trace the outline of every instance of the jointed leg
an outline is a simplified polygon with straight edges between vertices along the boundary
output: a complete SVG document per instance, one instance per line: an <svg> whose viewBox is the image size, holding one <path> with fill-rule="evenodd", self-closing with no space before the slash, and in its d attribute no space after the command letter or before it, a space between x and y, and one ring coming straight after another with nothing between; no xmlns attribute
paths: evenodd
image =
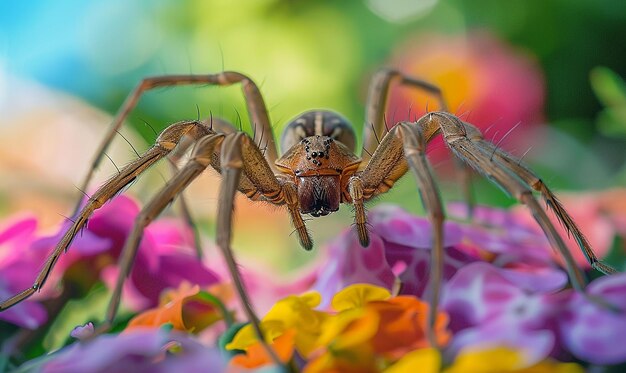
<svg viewBox="0 0 626 373"><path fill-rule="evenodd" d="M200 234L198 227L195 223L188 205L187 201L183 192L178 195L178 200L180 207L182 216L187 226L192 230L193 234L194 246L198 259L202 261L203 255ZM201 122L207 127L215 132L223 134L227 134L236 132L236 129L230 123L223 119L210 117L210 119ZM175 150L168 156L173 175L175 175L179 171L177 165L178 162L190 146L195 141L189 138L187 142L181 141Z"/></svg>
<svg viewBox="0 0 626 373"><path fill-rule="evenodd" d="M590 265L597 270L605 274L609 274L618 272L614 268L601 262L592 250L591 246L574 221L569 215L553 193L547 187L541 179L518 160L509 154L498 148L493 143L486 141L475 127L467 123L464 123L468 138L478 146L484 154L488 154L493 161L501 163L506 168L519 177L534 190L540 193L548 206L563 225L574 237Z"/></svg>
<svg viewBox="0 0 626 373"><path fill-rule="evenodd" d="M248 77L240 73L227 71L222 73L205 75L173 75L147 78L141 81L127 98L115 117L113 122L99 146L90 168L80 186L80 190L86 190L94 172L111 142L124 121L137 104L144 92L160 87L167 87L179 85L199 85L203 84L227 86L241 82L251 121L254 129L255 139L259 148L266 150L267 157L271 160L270 166L274 171L274 162L277 158L277 152L266 106L257 85ZM80 201L75 208L74 215L79 211Z"/></svg>
<svg viewBox="0 0 626 373"><path fill-rule="evenodd" d="M181 192L209 166L215 148L223 139L223 135L211 134L199 140L195 148L193 156L182 169L178 171L175 175L158 194L153 197L144 207L136 218L132 231L126 240L122 253L119 259L119 273L106 314L105 323L99 328L99 332L104 332L112 325L116 316L120 301L124 282L130 273L144 230L167 206L174 198L182 196Z"/></svg>
<svg viewBox="0 0 626 373"><path fill-rule="evenodd" d="M436 86L428 82L410 77L396 70L390 69L382 69L373 78L370 84L368 95L366 117L363 135L363 151L361 155L364 165L367 163L387 131L384 117L392 83L396 81L400 84L418 90L424 91L432 95L437 99L440 111L448 112L447 104L440 89ZM462 195L468 206L469 217L474 207L474 201L471 184L471 170L462 162L456 162L455 165L459 171L460 182ZM427 143L434 135L439 132L439 128L433 128L433 132L425 132L424 137Z"/></svg>
<svg viewBox="0 0 626 373"><path fill-rule="evenodd" d="M439 102L439 109L446 112L448 109L440 89L434 85L424 81L410 77L396 70L388 69L383 69L375 74L370 84L369 89L366 107L367 107L363 138L363 147L365 150L361 155L364 165L368 162L371 154L375 152L379 142L385 135L386 132L384 115L386 111L386 106L392 82L397 81L402 85L425 91L435 96ZM430 139L435 134L426 134L426 140Z"/></svg>
<svg viewBox="0 0 626 373"><path fill-rule="evenodd" d="M402 138L404 151L408 163L416 178L422 202L432 225L433 243L431 250L431 259L429 288L430 292L430 306L427 319L428 325L428 335L429 341L432 346L438 347L435 331L442 283L444 261L443 232L444 212L440 196L429 164L426 157L426 142L421 128L413 123L404 122L399 124L398 135Z"/></svg>
<svg viewBox="0 0 626 373"><path fill-rule="evenodd" d="M423 129L414 123L402 122L393 128L384 138L363 172L350 180L350 194L357 208L356 223L360 229L358 205L362 204L362 199L368 199L387 190L410 168L416 178L421 199L432 226L433 244L431 249L430 288L430 307L428 315L428 338L432 346L437 346L435 326L437 312L440 296L443 268L443 228L444 214L440 196L431 170L425 155L426 144Z"/></svg>
<svg viewBox="0 0 626 373"><path fill-rule="evenodd" d="M121 169L117 175L109 180L101 187L94 194L76 217L74 221L45 263L32 286L0 304L0 311L12 306L31 296L44 285L47 278L63 251L67 250L75 236L86 224L92 213L113 197L145 170L168 154L177 144L184 135L189 135L197 138L207 134L208 130L196 121L180 122L172 125L165 129L157 139L156 144L136 160Z"/></svg>
<svg viewBox="0 0 626 373"><path fill-rule="evenodd" d="M567 270L573 287L581 291L586 284L582 273L577 266L571 254L547 216L534 197L529 187L521 182L518 175L505 167L500 163L494 162L486 152L468 138L466 127L460 119L448 113L436 112L425 115L417 123L425 127L436 126L440 127L444 135L445 140L455 155L459 157L477 171L485 176L528 207L536 220L546 235L552 247L559 251L565 260Z"/></svg>

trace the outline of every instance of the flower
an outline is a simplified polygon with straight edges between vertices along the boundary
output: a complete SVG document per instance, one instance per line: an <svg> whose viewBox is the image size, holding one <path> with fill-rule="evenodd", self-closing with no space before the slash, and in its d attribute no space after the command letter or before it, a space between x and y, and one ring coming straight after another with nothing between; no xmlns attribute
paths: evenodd
<svg viewBox="0 0 626 373"><path fill-rule="evenodd" d="M159 296L164 289L177 287L184 281L207 287L218 282L218 276L206 267L196 258L191 249L192 234L189 228L176 221L169 219L161 219L150 224L145 230L137 252L131 273L124 285L124 299L135 309L142 309L156 306L159 302ZM82 288L85 293L96 282L102 280L112 288L119 272L116 264L141 206L134 199L121 195L113 199L95 212L82 232L73 241L66 254L61 257L50 281L62 274L64 281L71 281L74 287ZM32 244L31 250L49 253L58 242L69 226L67 222L57 234L40 238Z"/></svg>
<svg viewBox="0 0 626 373"><path fill-rule="evenodd" d="M321 327L328 315L323 312L314 310L314 308L320 304L321 298L319 293L312 292L297 296L289 296L280 300L275 304L261 321L261 327L268 342L272 342L276 338L292 328L298 331L295 337L295 346L301 355L307 356L317 347L316 342L321 333ZM253 344L258 343L252 327L249 325L241 329L230 343L225 347L228 349L235 349L244 350Z"/></svg>
<svg viewBox="0 0 626 373"><path fill-rule="evenodd" d="M93 323L92 322L88 322L88 323L84 325L80 325L74 328L70 334L70 336L76 339L81 340L86 340L94 335L95 331L95 328Z"/></svg>
<svg viewBox="0 0 626 373"><path fill-rule="evenodd" d="M361 247L353 231L347 231L329 244L327 262L320 266L313 288L323 294L323 299L328 299L342 287L356 283L369 283L393 290L396 283L400 283L400 294L423 296L428 284L429 276L432 229L429 221L425 218L412 215L397 206L380 205L369 211L368 220L370 227L370 245L366 248ZM558 290L567 284L567 276L558 268L545 237L516 220L513 212L478 206L475 210L479 224L470 224L449 220L444 224L444 280L450 280L458 270L474 262L487 262L505 270L502 274L527 289ZM465 216L459 205L452 204L450 209L453 215ZM323 300L322 307L327 305Z"/></svg>
<svg viewBox="0 0 626 373"><path fill-rule="evenodd" d="M445 286L441 306L450 314L451 322L450 327L455 335L447 354L455 357L461 349L470 346L486 347L505 346L522 351L528 362L535 362L541 361L557 350L558 331L555 323L563 300L551 297L549 292L540 293L536 288L532 294L506 276L506 269L497 268L487 263L473 263L459 270ZM558 285L562 282L557 280L554 284Z"/></svg>
<svg viewBox="0 0 626 373"><path fill-rule="evenodd" d="M175 290L165 291L158 308L155 308L144 311L130 320L125 330L127 331L135 329L148 327L157 328L167 323L172 325L175 330L197 333L216 322L225 318L230 320L230 316L221 300L208 292L200 291L200 287L197 285L192 286L184 282Z"/></svg>
<svg viewBox="0 0 626 373"><path fill-rule="evenodd" d="M483 130L496 123L500 138L520 122L524 125L516 130L517 135L525 129L542 122L545 91L542 73L539 66L531 56L514 49L492 34L485 31L475 31L467 34L453 36L433 34L422 35L416 38L411 38L398 46L392 65L410 76L415 76L437 85L441 90L451 112L466 112L470 122ZM398 89L390 98L387 114L388 121L391 125L403 120L414 121L427 111L437 109L438 103L434 97L416 89ZM506 145L514 144L518 147L527 147L520 135L508 138ZM444 153L441 141L437 140L437 146L431 148L435 157L441 159Z"/></svg>
<svg viewBox="0 0 626 373"><path fill-rule="evenodd" d="M32 286L38 271L45 257L36 252L24 250L36 237L37 221L34 217L27 216L13 218L2 223L3 228L0 228L0 300L4 300ZM7 310L0 312L0 319L24 328L35 329L45 323L47 319L47 314L45 308L31 298L24 301Z"/></svg>
<svg viewBox="0 0 626 373"><path fill-rule="evenodd" d="M199 371L210 368L220 372L224 364L217 350L205 347L188 336L177 332L169 332L163 329L140 329L117 335L101 335L90 341L75 343L44 359L39 370L46 373L65 372L63 373L78 372L186 372Z"/></svg>
<svg viewBox="0 0 626 373"><path fill-rule="evenodd" d="M569 301L559 318L559 328L565 347L578 358L596 364L616 364L626 362L626 346L623 342L626 331L626 274L621 273L615 275L598 278L587 287L585 294L579 293L572 293Z"/></svg>
<svg viewBox="0 0 626 373"><path fill-rule="evenodd" d="M548 359L532 364L527 363L520 352L506 347L498 347L487 349L465 349L452 364L443 370L444 373L463 373L467 372L484 373L516 372L543 373L555 372L564 373L581 373L585 371L579 365L572 363L561 363ZM410 371L420 366L420 372L431 373L440 372L441 357L435 349L419 349L409 353L392 366L384 370L384 373L398 373Z"/></svg>
<svg viewBox="0 0 626 373"><path fill-rule="evenodd" d="M310 293L299 296L291 296L279 301L261 321L261 326L269 343L280 351L281 358L288 359L289 347L296 350L301 357L308 360L303 371L308 373L337 370L344 371L369 371L388 360L393 361L398 359L407 352L417 348L422 348L428 345L426 337L426 316L428 312L428 305L411 296L392 297L387 289L367 284L356 284L347 287L336 294L332 300L333 310L319 311L311 309L321 304L319 293ZM271 362L262 350L250 326L246 326L238 332L226 348L246 350L245 355L231 360L231 364L248 367L257 367ZM447 329L447 315L439 313L435 325L435 335L440 346L447 344L451 336Z"/></svg>

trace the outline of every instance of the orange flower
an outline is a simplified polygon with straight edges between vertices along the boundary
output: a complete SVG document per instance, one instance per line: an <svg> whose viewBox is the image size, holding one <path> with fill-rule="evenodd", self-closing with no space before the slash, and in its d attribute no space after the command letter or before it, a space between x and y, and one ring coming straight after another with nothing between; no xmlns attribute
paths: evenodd
<svg viewBox="0 0 626 373"><path fill-rule="evenodd" d="M393 297L384 289L364 284L350 285L335 295L332 304L339 313L330 317L322 326L323 332L317 344L326 348L305 367L304 373L325 372L349 372L353 371L366 372L375 372L390 361L397 360L409 351L427 347L429 343L426 337L428 304L412 296L401 296ZM435 325L435 331L438 344L446 346L452 335L447 329L448 317L446 313L439 313Z"/></svg>
<svg viewBox="0 0 626 373"><path fill-rule="evenodd" d="M201 291L198 285L191 286L187 283L183 283L178 289L165 292L161 299L159 307L145 311L131 319L125 330L130 330L138 328L157 328L164 324L169 323L175 329L190 332L198 332L220 320L225 317L229 320L230 316L219 299L207 292ZM222 292L219 285L214 288L214 292Z"/></svg>
<svg viewBox="0 0 626 373"><path fill-rule="evenodd" d="M391 358L399 358L407 352L415 349L428 347L429 343L426 338L427 320L429 305L412 296L398 296L385 301L377 301L367 304L367 308L375 310L381 319L378 331L371 341L376 352ZM446 329L448 322L448 315L440 311L437 316L435 324L435 332L438 344L444 346L450 341L451 333Z"/></svg>
<svg viewBox="0 0 626 373"><path fill-rule="evenodd" d="M273 363L270 357L259 341L247 348L246 353L237 355L234 356L230 361L231 366L235 366L247 368L256 368L264 365ZM273 341L270 345L273 349L281 362L286 363L290 361L294 352L296 330L292 328L287 330Z"/></svg>

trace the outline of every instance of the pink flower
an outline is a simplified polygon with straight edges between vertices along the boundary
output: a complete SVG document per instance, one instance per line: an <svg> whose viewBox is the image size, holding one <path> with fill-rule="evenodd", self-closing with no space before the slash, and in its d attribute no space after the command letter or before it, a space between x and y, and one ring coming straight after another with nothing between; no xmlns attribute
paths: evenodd
<svg viewBox="0 0 626 373"><path fill-rule="evenodd" d="M483 130L494 124L493 130L485 136L497 142L506 133L518 123L523 123L505 142L505 146L527 147L521 135L527 127L543 122L544 90L544 82L540 68L531 56L514 49L485 30L462 35L454 36L432 34L410 39L398 46L393 66L408 74L433 83L440 87L451 112L459 114L467 113L468 121L476 125ZM435 98L420 92L403 88L396 91L391 97L387 114L388 122L392 125L401 120L415 120L427 110L438 110L438 103ZM440 160L444 152L440 140L435 140L438 145L430 146Z"/></svg>
<svg viewBox="0 0 626 373"><path fill-rule="evenodd" d="M179 221L164 219L152 223L145 231L131 273L125 284L125 299L136 308L144 308L157 306L161 291L167 288L176 288L184 281L205 286L212 285L218 281L218 276L202 264L195 256L191 248L192 234L189 228ZM65 254L62 255L43 289L44 293L49 297L53 292L53 284L63 278L64 282L71 282L73 287L85 293L97 282L103 279L108 285L113 286L118 272L116 264L122 250L124 243L132 228L140 207L133 199L125 196L118 196L95 212L84 229L78 234ZM6 239L13 243L14 247L7 252L12 255L4 256L0 264L6 267L0 279L0 284L10 282L10 287L0 291L4 299L32 285L42 264L68 228L70 223L65 223L58 233L39 238L34 235L36 220L26 220L5 232ZM22 231L32 235L28 240L18 237L10 238ZM15 311L0 312L0 317L6 317Z"/></svg>
<svg viewBox="0 0 626 373"><path fill-rule="evenodd" d="M426 218L412 215L395 206L376 206L368 215L371 243L367 248L361 247L352 230L347 231L329 245L327 262L320 267L314 287L329 299L329 295L350 284L364 282L392 289L397 279L402 285L400 293L423 296L429 280L431 237L432 233L430 224ZM568 282L565 273L557 268L545 239L534 231L515 221L515 216L505 210L477 207L476 215L480 222L490 225L462 224L448 219L444 226L444 279L451 279L458 270L473 262L486 261L501 269L502 274L522 288L532 291L547 291L560 289ZM452 206L450 210L459 212L457 207Z"/></svg>
<svg viewBox="0 0 626 373"><path fill-rule="evenodd" d="M57 352L49 358L45 359L39 368L42 372L49 373L61 372L65 373L78 372L188 372L211 370L216 371L222 371L224 364L217 350L208 348L195 341L189 335L173 332L167 332L162 329L141 329L117 335L103 335L85 343L75 343Z"/></svg>
<svg viewBox="0 0 626 373"><path fill-rule="evenodd" d="M31 286L37 273L45 257L36 252L25 250L35 238L35 232L37 228L37 220L33 217L17 217L5 222L0 230L0 299L4 300ZM42 305L30 299L0 313L0 319L24 328L35 329L44 324L47 319L46 311Z"/></svg>
<svg viewBox="0 0 626 373"><path fill-rule="evenodd" d="M626 274L621 273L615 275L598 278L589 285L586 290L586 295L578 293L571 294L571 299L559 320L559 326L563 339L564 345L578 358L596 364L616 364L626 361L626 344L624 344L624 335L626 335Z"/></svg>
<svg viewBox="0 0 626 373"><path fill-rule="evenodd" d="M180 221L171 219L162 219L154 222L148 226L144 232L131 273L124 286L125 298L134 309L142 309L158 305L160 293L168 288L176 288L184 281L206 287L218 282L218 276L199 261L191 248L193 240L191 230ZM133 200L125 196L118 196L93 215L86 230L109 240L110 245L107 251L108 263L101 270L101 276L109 286L113 287L119 272L117 266L109 264L116 263L127 237L130 233L136 216L139 212L139 205Z"/></svg>
<svg viewBox="0 0 626 373"><path fill-rule="evenodd" d="M616 236L626 237L626 188L598 192L562 194L561 202L572 217L588 240L595 254L601 259L607 255ZM579 266L586 269L590 268L589 264L575 239L566 231L553 214L549 213L552 222L570 250ZM536 232L537 236L543 234L531 215L524 206L516 206L512 212L518 223ZM563 261L558 256L558 262Z"/></svg>

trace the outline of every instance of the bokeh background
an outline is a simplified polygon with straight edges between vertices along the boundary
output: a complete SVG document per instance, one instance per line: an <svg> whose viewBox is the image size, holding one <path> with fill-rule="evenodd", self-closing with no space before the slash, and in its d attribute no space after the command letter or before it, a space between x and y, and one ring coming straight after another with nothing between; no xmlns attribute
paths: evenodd
<svg viewBox="0 0 626 373"><path fill-rule="evenodd" d="M40 218L42 229L55 229L81 194L76 188L111 117L142 77L165 74L206 73L231 70L247 73L260 85L278 136L291 117L311 108L333 108L352 120L359 137L364 123L365 100L369 78L382 66L392 66L440 85L452 111L485 130L485 136L530 164L551 186L560 191L602 190L625 183L626 96L622 77L626 75L626 45L620 39L626 32L626 3L607 0L502 1L496 0L372 0L362 1L280 0L90 1L54 1L0 2L0 132L4 143L0 149L0 212L5 216L18 211L32 211ZM217 115L249 130L249 123L239 87L180 87L153 91L145 95L121 132L138 151L146 149L160 129L175 121ZM315 256L300 249L284 212L275 208L238 200L234 246L247 266L268 266L285 270L311 262ZM203 234L212 237L218 177L210 174L187 193ZM387 115L389 122L413 118L438 106L433 98L398 88L392 94ZM452 165L441 141L428 148L447 202L461 198ZM352 223L350 207L328 217L309 223L319 245ZM412 211L422 211L413 179L407 176L392 192L373 203L395 202ZM92 187L116 170L136 154L120 136ZM168 178L166 167L141 178L128 192L145 201ZM474 192L479 203L506 206L515 203L496 188L477 178ZM208 252L212 240L204 239Z"/></svg>

